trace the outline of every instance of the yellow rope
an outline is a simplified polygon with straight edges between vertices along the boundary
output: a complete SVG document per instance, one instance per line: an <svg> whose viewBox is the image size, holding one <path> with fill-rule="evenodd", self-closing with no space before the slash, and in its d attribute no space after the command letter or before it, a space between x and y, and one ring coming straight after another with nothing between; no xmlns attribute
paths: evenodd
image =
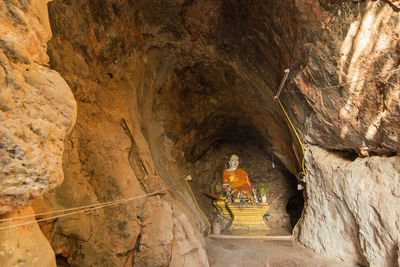
<svg viewBox="0 0 400 267"><path fill-rule="evenodd" d="M188 182L187 181L185 176L184 179L184 180L187 186L188 187L194 201L199 211L207 222L209 226L207 234L208 237L210 235L211 225L211 224L208 219L203 212L199 206L195 197Z"/></svg>
<svg viewBox="0 0 400 267"><path fill-rule="evenodd" d="M301 165L302 169L301 173L304 177L306 175L305 166L305 154L303 145L299 136L292 122L289 117L280 100L277 97L277 100L284 113L294 132L298 140L302 150L303 156L302 162ZM292 236L294 236L294 232L297 226L300 221L300 219L299 219L294 227L292 231Z"/></svg>
<svg viewBox="0 0 400 267"><path fill-rule="evenodd" d="M298 140L302 150L303 155L302 164L301 163L302 170L301 174L305 176L306 175L305 168L305 161L304 154L305 154L303 145L299 136L292 122L289 117L280 100L277 97L277 100L279 104L287 118Z"/></svg>

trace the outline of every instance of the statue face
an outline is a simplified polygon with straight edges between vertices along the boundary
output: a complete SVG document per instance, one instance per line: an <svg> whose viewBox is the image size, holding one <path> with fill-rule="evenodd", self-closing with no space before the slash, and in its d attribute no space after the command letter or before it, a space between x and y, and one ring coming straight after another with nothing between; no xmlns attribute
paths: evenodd
<svg viewBox="0 0 400 267"><path fill-rule="evenodd" d="M229 161L229 167L232 169L237 169L239 165L239 158L236 156L232 156Z"/></svg>

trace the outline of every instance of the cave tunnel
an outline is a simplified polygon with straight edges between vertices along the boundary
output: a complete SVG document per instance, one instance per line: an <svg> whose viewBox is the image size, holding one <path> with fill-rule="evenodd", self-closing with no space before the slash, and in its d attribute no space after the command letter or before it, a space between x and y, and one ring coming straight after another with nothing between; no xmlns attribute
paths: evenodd
<svg viewBox="0 0 400 267"><path fill-rule="evenodd" d="M228 167L229 154L237 154L240 159L240 166L248 172L252 184L256 187L260 183L266 183L270 185L269 197L270 211L271 215L269 221L271 226L285 228L289 233L289 214L285 211L290 197L298 194L296 173L292 174L275 154L270 133L274 131L284 131L273 134L280 136L286 142L290 143L291 132L282 116L277 129L270 128L272 116L265 103L256 99L264 97L256 92L253 96L245 93L250 90L238 81L235 82L234 74L227 75L223 65L206 65L197 63L193 66L184 68L176 74L176 81L167 88L162 88L155 97L157 104L153 109L156 115L167 111L171 114L164 122L167 137L173 144L174 153L191 175L193 179L191 183L197 199L201 202L201 208L207 211L210 221L216 220L216 210L204 193L216 193L216 186L222 187L222 171ZM301 214L302 203L291 204L289 210L292 215Z"/></svg>
<svg viewBox="0 0 400 267"><path fill-rule="evenodd" d="M392 266L398 259L400 228L395 218L399 217L399 154L400 126L398 75L400 22L398 1L368 1L293 0L281 1L245 0L89 0L40 0L36 1L0 1L0 90L0 158L2 165L0 184L0 215L0 245L35 251L39 257L26 258L24 253L8 254L6 266L13 266L13 261L27 261L32 267L45 261L50 266L205 266L221 266L237 253L256 265L262 261L273 266L302 266L325 265L325 257L332 257L343 266ZM237 155L253 186L263 182L269 184L267 224L272 228L282 229L290 241L261 248L251 247L250 241L237 242L213 241L208 235L212 223L218 222L228 230L230 222L221 218L210 197L222 183L222 174L232 153ZM9 227L7 219L36 215L38 222L17 232L1 232ZM286 68L290 70L282 91L277 95ZM68 214L46 218L58 209ZM193 196L185 181L189 175L192 179L189 183ZM20 241L33 239L34 246ZM297 241L306 248L294 248ZM311 256L305 261L301 255L317 255ZM252 250L247 256L240 254Z"/></svg>
<svg viewBox="0 0 400 267"><path fill-rule="evenodd" d="M136 99L145 137L151 141L155 125L163 128L158 136L163 136L173 158L195 179L191 184L202 209L206 211L210 221L215 220L216 210L203 193L215 192L215 185L222 181L222 171L230 154L238 154L241 159L241 166L246 169L254 186L261 182L270 184L270 225L290 228L289 215L285 209L290 197L297 194L297 176L300 164L293 151L299 147L292 138L292 130L288 127L287 120L273 97L282 76L281 70L285 63L276 53L284 54L283 48L273 43L264 41L259 35L262 31L271 40L276 22L267 27L255 22L261 16L268 21L274 21L273 7L263 7L259 14L252 14L259 3L249 3L217 2L197 3L181 8L182 24L165 19L162 23L148 9L149 5L144 3L120 3L96 2L76 5L69 2L56 1L49 5L50 23L54 36L48 45L51 67L63 73L71 88L76 88L75 96L79 102L80 95L92 96L77 80L83 75L94 76L94 82L100 85L103 91L112 90L110 84L119 83L128 95L136 92ZM207 32L193 33L202 29L200 23L204 15L196 9L210 8L218 4L221 12L217 21L208 21L213 28ZM188 35L192 38L208 38L191 47L213 46L215 51L192 52L193 47L188 51L180 44L173 44ZM156 35L143 33L145 24L157 25L163 29ZM77 73L73 68L83 64L76 61L77 55L88 65L84 72ZM301 209L293 212L293 207L302 207L301 203L289 208L291 213L301 214ZM76 19L76 8L86 11ZM78 36L73 28L82 31ZM75 17L70 19L65 18L65 14ZM158 16L171 16L161 12ZM173 9L174 5L170 3L167 8ZM66 71L69 62L73 65ZM68 56L72 62L64 61ZM211 37L222 35L216 40Z"/></svg>

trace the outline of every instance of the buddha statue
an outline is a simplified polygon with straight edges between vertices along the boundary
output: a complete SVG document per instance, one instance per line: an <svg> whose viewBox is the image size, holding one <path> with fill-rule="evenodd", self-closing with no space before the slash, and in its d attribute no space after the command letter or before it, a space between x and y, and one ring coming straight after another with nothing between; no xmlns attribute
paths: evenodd
<svg viewBox="0 0 400 267"><path fill-rule="evenodd" d="M245 170L241 169L243 168L238 168L239 164L239 157L234 154L230 156L229 163L229 168L224 170L223 173L223 186L225 187L230 186L232 190L234 195L238 195L240 191L246 195L251 195L252 193L252 187L249 180L248 175Z"/></svg>

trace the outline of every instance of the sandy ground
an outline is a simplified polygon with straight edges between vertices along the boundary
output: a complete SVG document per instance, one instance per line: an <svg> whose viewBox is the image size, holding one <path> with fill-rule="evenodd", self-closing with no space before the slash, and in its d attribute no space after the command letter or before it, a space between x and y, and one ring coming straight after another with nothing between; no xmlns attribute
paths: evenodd
<svg viewBox="0 0 400 267"><path fill-rule="evenodd" d="M246 239L216 238L208 237L206 240L209 262L211 267L222 267L226 266L233 267L316 267L354 267L359 265L347 264L343 262L323 257L316 254L309 250L302 247L291 240L278 240Z"/></svg>

